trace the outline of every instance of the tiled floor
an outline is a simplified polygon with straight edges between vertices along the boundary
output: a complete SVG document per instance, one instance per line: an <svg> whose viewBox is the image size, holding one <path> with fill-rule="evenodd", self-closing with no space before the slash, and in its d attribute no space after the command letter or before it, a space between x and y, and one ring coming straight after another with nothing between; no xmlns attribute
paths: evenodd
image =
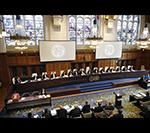
<svg viewBox="0 0 150 133"><path fill-rule="evenodd" d="M97 99L98 100L101 99L106 100L110 102L114 103L115 97L116 96L112 93L121 91L125 93L125 96L123 96L122 101L123 109L123 113L125 118L143 118L141 117L143 116L139 115L140 109L133 104L129 102L129 95L134 92L142 92L146 91L146 90L142 88L137 85L131 85L133 86L128 86L117 88L110 89L108 90L104 90L92 92L81 94L77 94L73 95L65 96L60 97L52 98L52 107L48 106L45 106L33 108L25 109L11 112L8 116L11 117L15 117L23 115L26 116L27 113L31 111L32 112L34 113L42 111L44 108L48 108L50 109L58 107L58 105L69 105L78 104L82 105L86 102L84 101L89 101L89 102L91 105L95 103Z"/></svg>

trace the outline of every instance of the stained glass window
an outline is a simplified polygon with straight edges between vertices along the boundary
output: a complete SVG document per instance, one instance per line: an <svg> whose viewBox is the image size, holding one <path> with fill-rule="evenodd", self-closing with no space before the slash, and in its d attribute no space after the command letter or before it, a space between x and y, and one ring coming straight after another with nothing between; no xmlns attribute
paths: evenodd
<svg viewBox="0 0 150 133"><path fill-rule="evenodd" d="M39 39L40 40L43 40L44 38L44 31L43 20L43 16L41 15L20 15L22 22L23 25L25 29L27 35L30 36L30 45L33 45L38 44ZM15 15L3 15L4 19L4 25L7 35L5 38L7 46L8 45L14 45L13 41L11 40L10 39L10 35L14 35L15 33L16 17Z"/></svg>
<svg viewBox="0 0 150 133"><path fill-rule="evenodd" d="M87 45L86 40L86 38L90 36L93 26L94 28L93 21L96 17L96 15L70 15L68 16L69 34L69 39L72 40L76 40L77 44L80 45Z"/></svg>
<svg viewBox="0 0 150 133"><path fill-rule="evenodd" d="M134 44L136 43L136 39L138 34L139 18L139 16L137 15L120 15L118 16L117 25L117 37L118 41L122 41L126 44Z"/></svg>

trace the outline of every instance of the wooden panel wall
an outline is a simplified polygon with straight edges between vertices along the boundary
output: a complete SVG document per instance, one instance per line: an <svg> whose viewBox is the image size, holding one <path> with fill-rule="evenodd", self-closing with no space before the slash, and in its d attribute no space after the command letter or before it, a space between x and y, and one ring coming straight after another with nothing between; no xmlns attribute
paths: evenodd
<svg viewBox="0 0 150 133"><path fill-rule="evenodd" d="M60 75L60 71L62 70L66 70L64 71L67 72L67 70L71 68L71 63L69 62L54 62L50 63L46 63L46 70L49 76L51 72L56 71L56 75L59 76Z"/></svg>

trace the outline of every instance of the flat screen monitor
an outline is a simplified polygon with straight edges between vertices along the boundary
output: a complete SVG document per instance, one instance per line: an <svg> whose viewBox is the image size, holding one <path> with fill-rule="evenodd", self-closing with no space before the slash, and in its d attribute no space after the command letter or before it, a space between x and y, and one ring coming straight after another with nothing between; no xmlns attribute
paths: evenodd
<svg viewBox="0 0 150 133"><path fill-rule="evenodd" d="M96 48L96 55L95 53L96 57L94 58L99 59L106 59L117 58L121 58L122 54L122 42L104 42L102 43L97 45Z"/></svg>
<svg viewBox="0 0 150 133"><path fill-rule="evenodd" d="M40 62L44 62L57 61L75 60L76 58L76 52L75 41L63 40L64 41L57 40L59 41L39 41L39 46L40 58Z"/></svg>

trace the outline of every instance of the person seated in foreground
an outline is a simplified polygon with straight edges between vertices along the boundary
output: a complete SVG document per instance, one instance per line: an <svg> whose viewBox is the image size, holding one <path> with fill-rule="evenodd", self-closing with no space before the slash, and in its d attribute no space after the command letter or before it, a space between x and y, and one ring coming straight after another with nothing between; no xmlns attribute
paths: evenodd
<svg viewBox="0 0 150 133"><path fill-rule="evenodd" d="M51 112L47 109L49 108L45 108L44 111L44 113L42 115L43 118L51 118L52 117Z"/></svg>
<svg viewBox="0 0 150 133"><path fill-rule="evenodd" d="M57 114L58 118L67 118L67 110L62 107L64 106L60 105L58 111L57 109Z"/></svg>
<svg viewBox="0 0 150 133"><path fill-rule="evenodd" d="M107 106L106 105L105 109L110 110L114 110L114 107L110 101Z"/></svg>
<svg viewBox="0 0 150 133"><path fill-rule="evenodd" d="M30 111L27 115L27 118L34 118L32 113Z"/></svg>
<svg viewBox="0 0 150 133"><path fill-rule="evenodd" d="M96 103L98 104L93 110L93 112L98 113L103 111L103 109L100 102Z"/></svg>
<svg viewBox="0 0 150 133"><path fill-rule="evenodd" d="M85 113L89 113L91 111L90 108L90 103L89 105L88 101L86 101L84 107L83 105L82 112Z"/></svg>
<svg viewBox="0 0 150 133"><path fill-rule="evenodd" d="M81 115L81 111L79 107L77 106L79 105L74 105L74 109L71 110L69 114L69 117L72 118L77 117L81 117L82 113Z"/></svg>
<svg viewBox="0 0 150 133"><path fill-rule="evenodd" d="M123 113L124 112L120 109L118 109L117 113L113 113L112 116L111 114L109 118L124 118Z"/></svg>

